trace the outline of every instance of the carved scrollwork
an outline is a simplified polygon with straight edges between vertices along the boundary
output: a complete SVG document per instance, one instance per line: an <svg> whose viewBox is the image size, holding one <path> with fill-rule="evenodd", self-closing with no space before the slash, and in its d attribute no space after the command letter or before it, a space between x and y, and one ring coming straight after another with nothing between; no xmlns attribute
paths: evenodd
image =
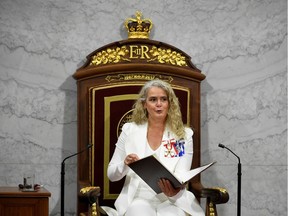
<svg viewBox="0 0 288 216"><path fill-rule="evenodd" d="M96 54L92 56L92 59L90 65L96 65L112 63L117 63L121 61L121 60L130 62L131 60L124 57L128 52L129 54L128 48L127 50L126 46L121 46L123 47L109 48L107 49L96 53Z"/></svg>
<svg viewBox="0 0 288 216"><path fill-rule="evenodd" d="M170 49L166 49L158 48L155 46L154 45L150 51L150 53L152 57L152 59L147 61L148 62L153 61L157 61L160 63L165 64L170 64L180 66L187 66L187 64L185 60L185 56L183 56L179 53Z"/></svg>

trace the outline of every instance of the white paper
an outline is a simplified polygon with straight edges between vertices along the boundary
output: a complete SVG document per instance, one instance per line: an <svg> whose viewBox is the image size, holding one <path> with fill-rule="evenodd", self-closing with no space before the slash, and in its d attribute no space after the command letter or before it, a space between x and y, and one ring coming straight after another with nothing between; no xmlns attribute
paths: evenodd
<svg viewBox="0 0 288 216"><path fill-rule="evenodd" d="M191 179L195 176L211 166L215 163L217 162L212 162L212 163L196 168L189 171L183 174L181 174L181 180L184 184L185 183Z"/></svg>

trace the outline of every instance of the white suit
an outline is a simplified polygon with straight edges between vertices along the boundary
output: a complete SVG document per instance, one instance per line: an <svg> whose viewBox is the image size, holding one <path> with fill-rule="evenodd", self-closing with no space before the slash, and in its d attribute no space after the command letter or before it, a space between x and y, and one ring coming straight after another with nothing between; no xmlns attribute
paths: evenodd
<svg viewBox="0 0 288 216"><path fill-rule="evenodd" d="M137 125L134 123L127 123L122 127L122 132L116 144L116 148L108 167L108 178L112 181L117 181L126 176L125 182L121 192L115 203L115 206L117 211L117 215L122 216L124 215L134 198L141 180L128 166L124 164L124 160L127 155L132 153L137 154L139 158L142 158L148 156L146 150L148 145L147 140L147 124ZM176 142L175 135L170 132L168 128L166 128L163 135L162 143L158 151L158 158L170 171L176 175L181 176L181 172L190 170L192 161L193 145L192 137L193 133L190 128L186 128L186 133L185 144L183 141L179 142L173 146L184 147L184 149L170 148L168 144ZM167 206L172 205L176 206L184 211L188 214L194 216L204 216L204 213L193 193L184 189L173 197L168 197L160 206Z"/></svg>

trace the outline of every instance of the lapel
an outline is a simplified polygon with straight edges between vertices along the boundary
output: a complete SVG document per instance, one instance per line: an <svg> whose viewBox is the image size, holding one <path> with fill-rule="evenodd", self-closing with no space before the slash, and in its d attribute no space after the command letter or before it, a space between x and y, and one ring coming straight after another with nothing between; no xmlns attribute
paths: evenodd
<svg viewBox="0 0 288 216"><path fill-rule="evenodd" d="M129 133L128 138L125 145L127 155L133 153L138 154L139 158L143 158L144 156L147 136L147 124L139 125L137 125L133 123L133 125L131 125L131 129ZM127 195L127 203L122 203L123 206L121 208L127 209L128 205L132 200L135 194L137 188L139 184L139 179L132 176L137 175L131 171L129 171L129 173L126 177L125 185L127 185L126 191Z"/></svg>
<svg viewBox="0 0 288 216"><path fill-rule="evenodd" d="M130 132L129 137L125 146L127 155L131 153L135 153L136 154L141 158L145 157L145 150L147 143L147 123L146 123L142 125L138 125L134 124ZM179 159L179 157L175 158L170 158L172 157L164 153L168 152L167 151L167 149L164 145L163 141L160 147L160 154L158 155L159 159L169 166L170 166L174 167L177 162ZM175 138L175 135L167 128L165 128L165 129L162 140L165 141L169 141L174 138Z"/></svg>
<svg viewBox="0 0 288 216"><path fill-rule="evenodd" d="M133 124L133 128L130 132L129 137L125 146L126 148L126 154L135 153L141 158L142 158L146 155L144 155L147 141L147 123L140 125Z"/></svg>

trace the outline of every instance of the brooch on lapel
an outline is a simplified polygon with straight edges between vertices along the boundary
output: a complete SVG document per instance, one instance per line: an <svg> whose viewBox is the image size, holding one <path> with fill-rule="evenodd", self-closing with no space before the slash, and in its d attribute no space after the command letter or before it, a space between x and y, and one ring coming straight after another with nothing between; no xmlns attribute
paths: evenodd
<svg viewBox="0 0 288 216"><path fill-rule="evenodd" d="M164 156L167 157L173 158L174 157L180 157L184 155L185 153L185 146L184 148L185 141L184 139L176 140L173 137L172 139L162 140L162 144L165 148L165 151Z"/></svg>

